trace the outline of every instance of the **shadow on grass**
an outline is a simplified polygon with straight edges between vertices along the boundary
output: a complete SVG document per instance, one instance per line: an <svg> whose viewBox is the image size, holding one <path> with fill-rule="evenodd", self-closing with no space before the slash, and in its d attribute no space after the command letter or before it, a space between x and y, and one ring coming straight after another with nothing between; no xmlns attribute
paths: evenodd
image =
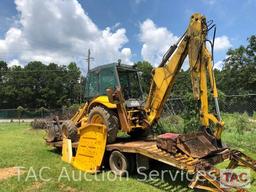
<svg viewBox="0 0 256 192"><path fill-rule="evenodd" d="M62 155L62 147L55 147L47 150L51 153L53 153L57 155ZM74 148L72 148L72 152L73 158L76 154L76 151L78 151Z"/></svg>
<svg viewBox="0 0 256 192"><path fill-rule="evenodd" d="M194 190L189 188L188 186L193 175L189 175L185 172L183 172L170 166L166 165L156 161L152 161L150 167L150 169L146 171L140 171L140 173L136 173L130 177L139 181L152 186L162 191L181 192L200 191L202 192L202 190Z"/></svg>
<svg viewBox="0 0 256 192"><path fill-rule="evenodd" d="M62 148L60 147L55 147L47 150L49 151L49 152L60 155L62 154Z"/></svg>
<svg viewBox="0 0 256 192"><path fill-rule="evenodd" d="M152 161L149 170L138 173L136 173L131 176L130 177L138 181L152 186L162 191L175 192L194 192L192 191L201 192L206 192L205 190L197 189L191 189L188 187L190 183L191 180L192 182L193 175L190 175L185 172L183 172L180 170L175 168L156 161ZM252 178L251 182L251 186L255 184L256 180L255 178ZM206 181L204 184L214 187ZM154 173L152 175L152 171L153 169Z"/></svg>

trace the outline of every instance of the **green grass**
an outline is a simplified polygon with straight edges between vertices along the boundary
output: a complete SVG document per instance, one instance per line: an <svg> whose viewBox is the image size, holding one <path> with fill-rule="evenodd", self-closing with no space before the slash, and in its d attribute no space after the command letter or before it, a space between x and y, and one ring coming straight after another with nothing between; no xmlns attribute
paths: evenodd
<svg viewBox="0 0 256 192"><path fill-rule="evenodd" d="M75 169L70 165L62 161L59 154L54 151L51 147L45 145L43 138L44 134L44 131L38 130L32 130L29 125L24 123L20 124L12 123L2 123L0 126L0 168L6 167L21 166L25 168L26 173L22 175L19 182L17 175L6 180L0 181L0 191L58 191L84 191L89 192L100 191L105 192L122 191L139 191L137 192L146 191L161 191L164 189L170 191L180 191L181 188L184 191L189 191L182 182L171 183L170 181L160 181L159 179L149 180L142 182L138 181L136 176L133 176L127 179L123 178L120 182L119 178L114 181L107 181L108 176L113 179L114 175L107 170L99 173L95 179L95 175L86 174L87 181L82 178L82 181L70 181L64 178L60 181L57 180L64 166L71 178L73 172L76 179L79 177L79 171ZM51 180L47 182L41 180L35 181L35 178L31 178L26 181L26 179L30 167L33 167L38 178L40 168L45 166L48 167L42 174L44 178L50 178ZM32 171L30 171L30 175L33 176Z"/></svg>
<svg viewBox="0 0 256 192"><path fill-rule="evenodd" d="M0 168L19 166L25 167L25 172L18 181L17 175L5 180L0 180L0 191L69 191L73 192L78 191L84 191L89 192L98 191L106 192L111 191L136 191L140 192L143 191L193 191L187 187L188 182L182 182L178 180L173 183L167 175L163 181L158 177L144 181L139 181L138 175L131 176L130 178L117 179L113 181L106 180L108 176L113 179L114 175L107 170L105 170L95 176L95 175L86 174L87 180L82 178L82 181L76 181L72 180L72 173L76 179L81 173L68 164L61 161L59 154L50 147L45 144L43 139L44 131L40 130L32 130L28 124L24 123L2 123L0 126ZM241 148L246 153L250 155L256 159L255 151L251 148L247 150L245 147L250 142L255 142L250 134L244 136L243 141L247 144L245 145L239 145L242 139L236 140L232 132L228 132L224 134L224 140L228 140L233 146ZM62 178L59 182L58 178L63 168L67 170L69 176L71 177L71 182L66 178ZM34 177L32 177L26 180L30 166L33 167L38 180L37 182ZM42 172L42 177L51 179L49 181L44 181L39 179L39 169L46 166L49 167ZM163 169L169 169L169 168L158 163L152 168ZM255 183L252 189L252 191L256 191ZM34 176L32 170L30 170L30 176ZM219 166L223 167L225 163ZM175 171L175 168L170 170ZM255 173L253 178L256 178Z"/></svg>

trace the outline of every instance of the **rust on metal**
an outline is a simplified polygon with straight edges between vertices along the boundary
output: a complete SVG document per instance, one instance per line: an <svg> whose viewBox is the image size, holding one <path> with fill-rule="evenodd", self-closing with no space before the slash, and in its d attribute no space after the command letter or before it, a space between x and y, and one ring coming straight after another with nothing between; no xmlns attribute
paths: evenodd
<svg viewBox="0 0 256 192"><path fill-rule="evenodd" d="M231 159L229 166L228 164L228 168L234 169L235 168L240 165L251 168L252 170L256 171L256 160L253 159L249 157L240 151L236 150L232 150L230 153L230 161Z"/></svg>
<svg viewBox="0 0 256 192"><path fill-rule="evenodd" d="M173 154L175 154L179 151L181 151L191 157L196 158L202 158L218 152L224 151L227 148L220 148L215 145L213 140L209 139L211 138L203 132L198 132L200 133L184 134L177 134L169 133L161 135L157 137L157 147Z"/></svg>

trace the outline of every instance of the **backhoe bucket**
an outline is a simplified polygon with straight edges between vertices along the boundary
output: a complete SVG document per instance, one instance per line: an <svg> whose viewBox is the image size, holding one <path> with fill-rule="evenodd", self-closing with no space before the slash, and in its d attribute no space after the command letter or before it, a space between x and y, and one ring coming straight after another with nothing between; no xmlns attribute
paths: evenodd
<svg viewBox="0 0 256 192"><path fill-rule="evenodd" d="M80 139L79 142L76 155L73 159L72 165L76 168L83 171L91 173L96 173L99 169L101 165L106 146L107 134L106 126L99 124L87 124L86 126L79 128Z"/></svg>
<svg viewBox="0 0 256 192"><path fill-rule="evenodd" d="M223 150L223 148L219 148L214 144L214 140L210 140L208 136L205 133L201 132L203 133L199 132L201 133L184 134L177 137L177 148L178 148L185 153L190 156L194 158L202 158L212 154L215 152L218 152L219 150Z"/></svg>
<svg viewBox="0 0 256 192"><path fill-rule="evenodd" d="M179 135L175 134L171 134L171 133L158 136L157 141L157 147L169 152L174 153L178 150L182 151L183 152L189 156L195 158L202 158L217 152L224 150L224 148L218 148L216 144L216 139L206 133L202 132L198 132L200 133L185 134L181 134Z"/></svg>

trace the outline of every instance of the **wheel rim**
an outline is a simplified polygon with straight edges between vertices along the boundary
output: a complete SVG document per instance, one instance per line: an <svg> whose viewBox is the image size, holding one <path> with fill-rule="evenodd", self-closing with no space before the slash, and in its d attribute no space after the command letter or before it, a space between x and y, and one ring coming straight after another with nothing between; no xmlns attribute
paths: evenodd
<svg viewBox="0 0 256 192"><path fill-rule="evenodd" d="M115 156L114 161L114 165L118 170L122 170L123 164L122 158L121 158L117 156Z"/></svg>
<svg viewBox="0 0 256 192"><path fill-rule="evenodd" d="M98 114L94 114L91 119L91 123L100 124L105 124L104 121L103 117L102 116Z"/></svg>

